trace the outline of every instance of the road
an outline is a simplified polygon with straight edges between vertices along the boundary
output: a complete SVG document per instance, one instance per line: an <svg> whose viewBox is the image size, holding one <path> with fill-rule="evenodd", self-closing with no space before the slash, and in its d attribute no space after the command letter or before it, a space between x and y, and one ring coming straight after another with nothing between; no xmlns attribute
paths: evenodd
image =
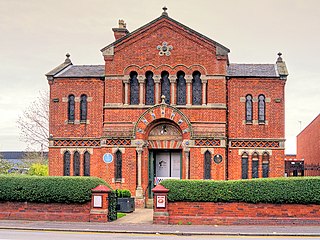
<svg viewBox="0 0 320 240"><path fill-rule="evenodd" d="M208 236L200 235L189 236L177 235L143 234L138 234L106 233L73 232L44 231L18 230L0 230L0 240L49 240L47 239L58 240L72 239L81 240L125 240L129 239L142 240L180 240L184 239L189 240L203 240L216 239L234 240L247 239L254 240L252 239L264 240L279 239L283 240L302 239L311 240L320 239L320 237L296 237L288 236L290 237L276 236Z"/></svg>

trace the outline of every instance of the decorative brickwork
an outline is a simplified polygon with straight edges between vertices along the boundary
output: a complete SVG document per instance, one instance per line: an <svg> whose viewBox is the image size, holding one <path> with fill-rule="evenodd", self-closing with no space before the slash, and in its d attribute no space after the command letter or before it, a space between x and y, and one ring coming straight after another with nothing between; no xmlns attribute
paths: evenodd
<svg viewBox="0 0 320 240"><path fill-rule="evenodd" d="M57 146L64 147L68 146L77 147L96 147L100 146L100 140L88 140L78 139L80 140L74 139L73 140L67 139L60 139L58 140L54 140L53 143L54 145L52 146L59 147Z"/></svg>
<svg viewBox="0 0 320 240"><path fill-rule="evenodd" d="M255 141L241 140L235 141L237 140L234 140L230 141L230 147L239 148L279 148L280 146L280 145L279 141Z"/></svg>
<svg viewBox="0 0 320 240"><path fill-rule="evenodd" d="M221 140L217 139L197 139L199 140L195 140L195 146L220 146L221 142Z"/></svg>
<svg viewBox="0 0 320 240"><path fill-rule="evenodd" d="M131 140L129 139L105 139L105 140L104 144L106 145L110 145L125 146L131 145Z"/></svg>

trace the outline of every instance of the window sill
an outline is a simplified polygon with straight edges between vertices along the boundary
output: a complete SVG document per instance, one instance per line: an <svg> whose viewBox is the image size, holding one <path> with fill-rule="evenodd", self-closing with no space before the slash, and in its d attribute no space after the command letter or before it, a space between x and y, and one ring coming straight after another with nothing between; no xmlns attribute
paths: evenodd
<svg viewBox="0 0 320 240"><path fill-rule="evenodd" d="M122 178L116 178L115 181L115 183L122 183Z"/></svg>
<svg viewBox="0 0 320 240"><path fill-rule="evenodd" d="M266 125L266 123L264 122L258 122L259 125Z"/></svg>
<svg viewBox="0 0 320 240"><path fill-rule="evenodd" d="M66 123L70 124L74 124L74 120L68 120L68 122Z"/></svg>
<svg viewBox="0 0 320 240"><path fill-rule="evenodd" d="M88 122L88 120L80 120L80 124L87 124Z"/></svg>
<svg viewBox="0 0 320 240"><path fill-rule="evenodd" d="M246 125L253 125L253 122L245 122Z"/></svg>

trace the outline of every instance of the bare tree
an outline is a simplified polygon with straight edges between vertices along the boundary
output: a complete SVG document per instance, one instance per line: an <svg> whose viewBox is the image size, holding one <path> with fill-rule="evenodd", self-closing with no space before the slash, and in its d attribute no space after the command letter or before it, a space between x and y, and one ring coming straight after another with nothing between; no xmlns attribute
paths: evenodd
<svg viewBox="0 0 320 240"><path fill-rule="evenodd" d="M30 105L26 109L21 116L19 116L17 123L20 130L20 139L26 143L29 150L39 150L43 151L48 149L49 127L49 95L48 91L41 91L39 97Z"/></svg>

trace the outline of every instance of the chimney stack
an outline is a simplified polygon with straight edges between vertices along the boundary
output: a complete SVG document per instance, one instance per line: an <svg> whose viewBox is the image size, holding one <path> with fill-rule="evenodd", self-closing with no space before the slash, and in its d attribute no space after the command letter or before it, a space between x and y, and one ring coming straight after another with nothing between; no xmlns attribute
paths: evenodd
<svg viewBox="0 0 320 240"><path fill-rule="evenodd" d="M112 28L113 32L114 32L115 40L117 40L127 35L129 32L126 28L126 22L125 24L124 20L119 20L118 24L119 24L118 28Z"/></svg>

